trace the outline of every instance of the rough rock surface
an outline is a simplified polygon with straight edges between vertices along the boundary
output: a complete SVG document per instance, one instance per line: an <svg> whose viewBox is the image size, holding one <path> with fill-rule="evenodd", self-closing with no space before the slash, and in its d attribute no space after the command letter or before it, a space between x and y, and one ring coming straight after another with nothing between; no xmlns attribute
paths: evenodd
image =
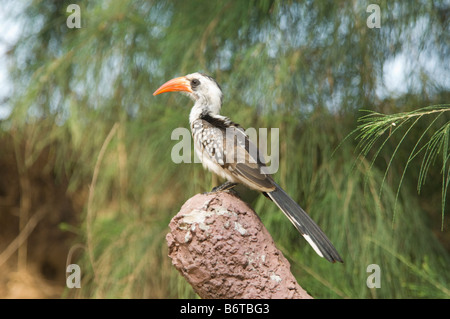
<svg viewBox="0 0 450 319"><path fill-rule="evenodd" d="M191 285L201 298L312 298L298 284L290 271L290 264L280 251L276 248L272 238L254 211L243 201L227 192L220 192L215 194L199 194L188 200L169 224L170 230L166 237L169 248L169 254L173 264Z"/></svg>

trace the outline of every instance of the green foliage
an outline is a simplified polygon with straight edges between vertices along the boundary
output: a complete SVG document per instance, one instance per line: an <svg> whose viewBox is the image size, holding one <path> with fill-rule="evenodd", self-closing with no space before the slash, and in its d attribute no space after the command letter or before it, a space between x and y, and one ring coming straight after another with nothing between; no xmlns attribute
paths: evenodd
<svg viewBox="0 0 450 319"><path fill-rule="evenodd" d="M376 112L368 111L370 113L358 119L361 123L355 131L359 133L356 138L360 140L358 145L361 149L360 155L366 156L376 143L382 136L386 136L381 145L376 152L372 161L371 165L373 165L384 146L395 132L402 129L403 126L407 126L407 128L391 156L384 175L382 185L386 178L395 156L409 132L415 128L416 124L424 117L430 116L435 118L428 119L429 125L426 126L410 153L407 160L399 183L396 197L398 197L402 183L409 165L420 153L424 153L420 167L417 188L419 192L425 183L427 175L431 165L435 162L438 155L442 154L442 162L440 172L442 176L442 230L444 225L444 214L450 174L450 152L448 148L450 132L450 122L445 117L450 108L448 105L439 105L422 108L414 111L387 115ZM436 128L434 124L440 119L444 116L444 124ZM424 142L422 141L428 137L428 141Z"/></svg>
<svg viewBox="0 0 450 319"><path fill-rule="evenodd" d="M218 80L226 94L222 113L245 127L280 128L280 169L274 177L312 216L330 237L346 263L333 266L315 255L284 216L265 197L244 191L243 195L253 206L287 258L301 285L316 298L449 298L449 254L436 239L429 225L434 212L444 210L449 181L448 119L444 121L449 99L448 89L422 69L420 78L411 76L407 94L399 96L387 94L383 76L385 64L403 51L434 52L438 63L449 66L446 1L430 1L421 7L398 1L380 1L382 29L367 29L366 3L358 1L226 1L93 1L80 3L82 24L81 29L68 29L65 25L67 1L35 1L17 19L23 28L20 38L9 51L10 73L14 89L5 107L11 110L9 117L0 121L0 134L13 134L18 146L27 143L26 152L18 161L25 170L45 148L55 157L54 178L69 180L68 193L75 198L82 194L84 205L78 239L85 249L79 261L83 270L83 286L78 292L67 291L64 296L119 298L193 298L196 294L171 266L165 242L168 222L188 198L211 188L211 175L198 164L176 164L171 161L172 129L186 126L191 102L180 95L163 95L155 99L151 93L168 79L197 71L207 72ZM368 264L378 264L382 271L381 289L369 289L366 285ZM368 115L359 119L358 142L345 138L358 124L358 112L361 108L371 110ZM411 112L410 105L440 105ZM442 195L442 202L436 203L430 200L436 194ZM440 165L433 165L441 155ZM422 198L413 185L418 185ZM353 152L358 145L361 153Z"/></svg>

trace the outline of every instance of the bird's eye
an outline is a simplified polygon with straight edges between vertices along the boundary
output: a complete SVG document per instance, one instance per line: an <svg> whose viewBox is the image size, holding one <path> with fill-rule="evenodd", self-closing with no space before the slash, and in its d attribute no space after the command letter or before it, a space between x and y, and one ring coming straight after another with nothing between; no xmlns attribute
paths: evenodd
<svg viewBox="0 0 450 319"><path fill-rule="evenodd" d="M200 85L200 81L198 79L194 79L192 80L191 81L191 87L194 88Z"/></svg>

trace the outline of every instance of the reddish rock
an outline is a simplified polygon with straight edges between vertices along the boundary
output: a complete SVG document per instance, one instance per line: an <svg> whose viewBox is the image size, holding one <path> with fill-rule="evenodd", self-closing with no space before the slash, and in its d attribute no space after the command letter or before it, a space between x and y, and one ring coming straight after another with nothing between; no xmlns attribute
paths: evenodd
<svg viewBox="0 0 450 319"><path fill-rule="evenodd" d="M290 264L280 251L276 248L272 238L254 211L243 201L227 192L221 192L214 194L198 194L187 201L169 224L170 230L166 237L169 248L169 255L175 268L180 272L202 298L246 298L250 299L263 298L312 298L298 284L290 271Z"/></svg>

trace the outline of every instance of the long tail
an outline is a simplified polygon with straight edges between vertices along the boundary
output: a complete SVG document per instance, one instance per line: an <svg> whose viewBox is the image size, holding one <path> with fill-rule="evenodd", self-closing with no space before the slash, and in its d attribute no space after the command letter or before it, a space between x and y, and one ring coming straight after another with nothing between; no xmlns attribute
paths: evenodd
<svg viewBox="0 0 450 319"><path fill-rule="evenodd" d="M267 194L285 214L316 252L320 256L333 263L337 261L342 263L343 261L339 255L335 248L327 237L319 227L303 209L278 185L274 183L277 189Z"/></svg>

